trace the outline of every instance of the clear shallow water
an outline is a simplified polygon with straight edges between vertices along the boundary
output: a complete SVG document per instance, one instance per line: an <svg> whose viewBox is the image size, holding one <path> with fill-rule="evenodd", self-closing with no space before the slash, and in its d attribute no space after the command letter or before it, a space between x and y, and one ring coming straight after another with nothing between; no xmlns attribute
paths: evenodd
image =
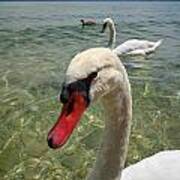
<svg viewBox="0 0 180 180"><path fill-rule="evenodd" d="M76 3L10 3L0 2L0 91L1 95L0 108L0 130L1 134L0 147L0 175L1 179L83 179L95 158L95 152L103 125L101 118L101 111L98 106L94 106L88 111L67 145L61 151L53 151L48 149L46 141L47 133L49 129L56 120L60 108L56 98L62 83L64 73L69 62L74 55L80 51L93 47L106 46L107 42L107 38L105 34L100 34L102 20L108 16L113 18L116 22L117 34L117 45L130 38L139 38L153 40L164 39L163 43L156 53L151 55L145 59L141 57L127 58L123 60L129 66L128 72L132 86L134 111L131 141L127 164L131 163L156 152L163 149L180 149L180 78L180 3L176 2L128 2L84 3L80 2ZM89 27L82 29L79 20L82 18L92 18L97 20L98 25L94 27Z"/></svg>

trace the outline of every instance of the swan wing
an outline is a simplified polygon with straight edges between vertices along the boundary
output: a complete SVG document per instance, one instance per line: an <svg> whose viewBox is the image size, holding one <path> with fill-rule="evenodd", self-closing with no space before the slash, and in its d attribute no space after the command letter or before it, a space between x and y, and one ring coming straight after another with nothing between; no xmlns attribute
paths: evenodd
<svg viewBox="0 0 180 180"><path fill-rule="evenodd" d="M137 49L137 45L139 41L135 39L131 39L133 40L128 40L121 44L113 50L115 52L120 55L121 54L126 54L136 49Z"/></svg>
<svg viewBox="0 0 180 180"><path fill-rule="evenodd" d="M165 151L158 153L139 162L135 164L130 166L123 170L122 175L122 179L120 180L180 180L180 150L176 150L172 151Z"/></svg>
<svg viewBox="0 0 180 180"><path fill-rule="evenodd" d="M159 47L162 42L162 40L156 41L158 42L153 42L145 40L132 39L130 40L129 40L123 43L114 49L113 52L117 54L118 55L124 55L122 54L129 55L135 55L139 54L144 55L150 53L151 53L158 47Z"/></svg>

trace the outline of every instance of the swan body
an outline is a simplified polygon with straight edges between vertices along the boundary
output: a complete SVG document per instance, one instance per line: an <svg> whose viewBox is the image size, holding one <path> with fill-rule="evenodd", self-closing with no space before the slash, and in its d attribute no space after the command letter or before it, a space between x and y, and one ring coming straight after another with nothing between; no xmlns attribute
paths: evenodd
<svg viewBox="0 0 180 180"><path fill-rule="evenodd" d="M153 52L161 45L162 41L163 40L159 40L156 42L149 41L145 40L131 39L132 40L128 40L120 45L114 49L113 48L113 52L117 54L118 56L125 55L147 55Z"/></svg>
<svg viewBox="0 0 180 180"><path fill-rule="evenodd" d="M132 115L132 101L130 85L126 71L123 65L116 54L112 52L109 48L92 48L78 54L73 58L68 67L66 73L60 96L60 100L63 105L61 113L56 123L49 133L47 138L49 147L54 149L62 147L65 144L81 118L82 115L91 104L99 99L104 107L105 127L102 140L96 160L95 164L86 179L89 180L178 180L180 167L180 151L172 151L169 153L163 152L141 161L138 163L123 170L126 158L128 147Z"/></svg>
<svg viewBox="0 0 180 180"><path fill-rule="evenodd" d="M80 22L81 22L83 27L85 26L89 26L96 25L96 24L95 20L86 20L86 21L83 19L81 19Z"/></svg>
<svg viewBox="0 0 180 180"><path fill-rule="evenodd" d="M180 167L180 150L174 150L172 151L163 151L156 154L150 157L146 158L139 162L126 168L123 170L121 180L178 180L180 179L180 175L179 171Z"/></svg>
<svg viewBox="0 0 180 180"><path fill-rule="evenodd" d="M103 28L102 32L104 32L106 28L109 28L110 33L109 36L109 41L108 46L112 48L114 53L115 53L119 56L124 55L145 55L149 54L153 52L161 45L162 41L162 39L155 42L150 41L146 40L132 39L126 41L115 48L114 49L114 45L116 41L116 31L114 23L112 19L110 18L106 18L104 21Z"/></svg>

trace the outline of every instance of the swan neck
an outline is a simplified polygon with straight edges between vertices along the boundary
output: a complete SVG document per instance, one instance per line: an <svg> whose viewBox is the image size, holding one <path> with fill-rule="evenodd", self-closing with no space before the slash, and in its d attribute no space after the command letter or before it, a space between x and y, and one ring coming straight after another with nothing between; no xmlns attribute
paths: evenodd
<svg viewBox="0 0 180 180"><path fill-rule="evenodd" d="M117 89L110 94L109 94L104 98L103 103L105 111L105 128L102 142L96 161L95 165L88 179L89 180L120 180L121 172L124 167L128 146L130 130L132 111L132 103L130 89L129 85L121 89Z"/></svg>
<svg viewBox="0 0 180 180"><path fill-rule="evenodd" d="M116 38L116 32L114 24L110 24L109 27L110 35L109 33L109 37L108 48L109 46L112 50L113 49L115 44Z"/></svg>

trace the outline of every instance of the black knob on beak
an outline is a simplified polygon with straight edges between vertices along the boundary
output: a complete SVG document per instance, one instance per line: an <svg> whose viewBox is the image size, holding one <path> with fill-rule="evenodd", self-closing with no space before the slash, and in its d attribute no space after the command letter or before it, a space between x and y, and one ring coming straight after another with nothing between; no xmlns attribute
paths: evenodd
<svg viewBox="0 0 180 180"><path fill-rule="evenodd" d="M69 96L68 87L64 85L63 84L62 90L60 96L60 101L64 104L68 102Z"/></svg>

